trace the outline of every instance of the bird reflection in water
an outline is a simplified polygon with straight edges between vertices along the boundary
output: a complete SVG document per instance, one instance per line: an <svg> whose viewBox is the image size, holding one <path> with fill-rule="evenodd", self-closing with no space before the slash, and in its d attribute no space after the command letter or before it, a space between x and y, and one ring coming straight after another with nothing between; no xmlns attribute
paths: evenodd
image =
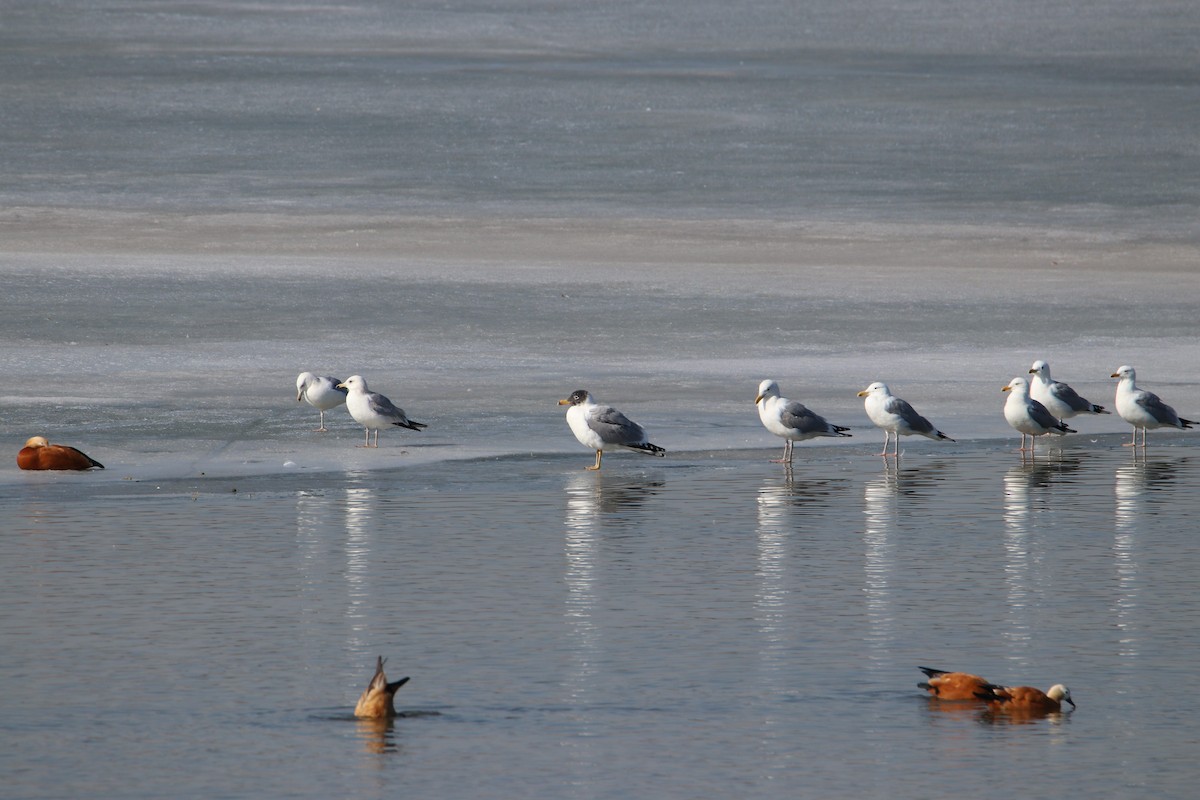
<svg viewBox="0 0 1200 800"><path fill-rule="evenodd" d="M627 477L615 478L601 474L572 475L565 488L568 500L568 526L572 525L572 520L609 521L626 521L638 515L645 502L659 492L665 484L662 479L646 479L640 480Z"/></svg>
<svg viewBox="0 0 1200 800"><path fill-rule="evenodd" d="M373 719L356 719L358 735L364 746L365 751L372 754L381 754L399 751L394 728L395 718L375 718Z"/></svg>

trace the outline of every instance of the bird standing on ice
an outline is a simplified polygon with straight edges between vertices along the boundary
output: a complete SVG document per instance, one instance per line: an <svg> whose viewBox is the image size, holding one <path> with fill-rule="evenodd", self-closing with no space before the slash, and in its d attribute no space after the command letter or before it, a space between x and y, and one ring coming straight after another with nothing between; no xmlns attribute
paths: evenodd
<svg viewBox="0 0 1200 800"><path fill-rule="evenodd" d="M587 470L600 470L604 450L619 447L650 455L661 457L665 456L665 449L648 442L644 429L613 407L598 405L587 391L581 389L575 391L567 398L559 401L559 405L567 405L566 420L572 432L580 443L596 451L596 462Z"/></svg>
<svg viewBox="0 0 1200 800"><path fill-rule="evenodd" d="M1116 390L1115 404L1118 414L1127 422L1134 426L1133 439L1129 446L1137 447L1137 430L1142 429L1142 446L1146 447L1146 433L1149 428L1170 427L1185 429L1200 424L1200 422L1180 418L1173 408L1165 404L1153 393L1136 387L1136 372L1132 366L1123 365L1109 377L1120 379Z"/></svg>
<svg viewBox="0 0 1200 800"><path fill-rule="evenodd" d="M105 469L103 465L75 448L67 446L50 444L45 437L35 436L27 440L17 456L17 464L21 470L86 470L94 468Z"/></svg>
<svg viewBox="0 0 1200 800"><path fill-rule="evenodd" d="M865 397L864 405L868 418L878 427L885 431L885 441L880 456L888 456L887 447L890 435L895 435L894 455L898 457L898 442L901 435L920 435L934 440L955 441L935 428L927 419L917 413L908 402L891 394L887 385L881 382L874 382L858 393L858 397Z"/></svg>
<svg viewBox="0 0 1200 800"><path fill-rule="evenodd" d="M347 392L344 388L339 388L340 380L329 376L317 376L310 372L302 372L297 378L296 382L297 392L297 402L305 401L320 412L320 426L315 432L327 432L323 419L324 411L334 408L346 402Z"/></svg>
<svg viewBox="0 0 1200 800"><path fill-rule="evenodd" d="M1030 437L1029 452L1034 449L1034 437L1046 434L1063 435L1076 432L1064 423L1057 419L1039 402L1030 397L1028 381L1022 377L1015 377L1001 391L1011 392L1005 403L1004 414L1006 421L1021 434L1020 451L1025 451L1025 435Z"/></svg>
<svg viewBox="0 0 1200 800"><path fill-rule="evenodd" d="M425 424L409 420L404 411L393 404L387 397L377 393L368 391L365 379L356 374L337 386L348 390L346 401L347 409L352 418L365 427L365 439L363 447L378 447L378 435L380 429L392 425L418 431L427 427ZM370 432L375 429L374 446L370 442Z"/></svg>
<svg viewBox="0 0 1200 800"><path fill-rule="evenodd" d="M794 442L819 437L849 437L848 428L831 424L799 402L782 397L777 381L766 379L760 383L755 401L762 424L770 432L785 439L784 455L773 463L792 464Z"/></svg>
<svg viewBox="0 0 1200 800"><path fill-rule="evenodd" d="M1035 375L1030 388L1031 397L1041 403L1056 418L1063 421L1079 414L1110 414L1104 407L1091 403L1082 397L1069 385L1051 378L1049 364L1043 360L1035 360L1028 373Z"/></svg>

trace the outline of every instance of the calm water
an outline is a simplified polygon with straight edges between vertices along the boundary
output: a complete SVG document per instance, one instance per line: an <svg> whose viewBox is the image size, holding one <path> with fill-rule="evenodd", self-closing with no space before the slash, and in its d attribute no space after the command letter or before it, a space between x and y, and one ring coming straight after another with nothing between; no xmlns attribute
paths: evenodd
<svg viewBox="0 0 1200 800"><path fill-rule="evenodd" d="M410 469L295 477L97 483L88 476L34 476L4 503L3 658L6 795L13 797L393 796L398 789L425 797L811 796L1012 797L1014 765L1039 779L1021 796L1054 796L1069 787L1090 797L1187 796L1194 776L1195 702L1179 692L1196 664L1196 447L1161 447L1142 460L1109 440L1033 464L998 446L968 445L950 454L912 453L895 469L874 456L810 449L790 475L761 452L696 453L662 462L613 456L599 475L581 471L587 455L486 459ZM1080 707L1073 713L1017 725L973 709L933 707L914 686L925 663L980 670L997 680L1070 684ZM383 729L354 721L349 713L378 652L389 656L393 673L414 676L398 703L410 715Z"/></svg>
<svg viewBox="0 0 1200 800"><path fill-rule="evenodd" d="M1129 427L1112 416L1085 419L1064 446L1023 460L1001 415L1001 387L1040 357L1091 401L1112 406L1112 370L1125 363L1185 416L1200 419L1200 189L1198 11L1186 2L699 2L119 3L38 0L0 7L0 439L0 794L7 798L528 797L1191 797L1200 729L1195 720L1198 434L1153 432L1145 458L1121 446ZM1078 711L1025 724L925 701L916 665L975 670L997 681L1071 686ZM379 451L356 448L362 432L337 408L324 435L292 387L299 371L364 376L430 429L382 435ZM667 459L616 454L594 475L555 402L581 386L643 422ZM767 376L855 435L832 446L799 445L794 471L769 462L782 448L757 422L752 394ZM899 467L874 455L882 443L854 393L882 379L959 443L906 442ZM11 456L33 434L80 447L109 467L88 475L21 474ZM349 716L377 655L387 656L406 716L381 729Z"/></svg>

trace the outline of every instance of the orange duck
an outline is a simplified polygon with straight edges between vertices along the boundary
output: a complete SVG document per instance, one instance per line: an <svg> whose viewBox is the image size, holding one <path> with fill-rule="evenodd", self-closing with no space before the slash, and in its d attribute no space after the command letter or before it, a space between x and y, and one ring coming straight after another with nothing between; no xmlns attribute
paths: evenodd
<svg viewBox="0 0 1200 800"><path fill-rule="evenodd" d="M1069 703L1074 710L1076 706L1068 688L1061 684L1057 684L1044 692L1033 687L1024 686L1010 687L988 684L977 694L979 699L987 701L993 711L1023 714L1041 714L1061 711L1063 702Z"/></svg>
<svg viewBox="0 0 1200 800"><path fill-rule="evenodd" d="M396 712L393 702L396 691L409 681L409 676L388 684L384 671L385 658L379 656L373 678L358 700L354 713L356 717L366 719L389 719L396 716Z"/></svg>
<svg viewBox="0 0 1200 800"><path fill-rule="evenodd" d="M24 470L86 470L94 468L104 469L104 466L77 449L72 447L60 445L51 445L45 437L36 436L27 440L17 457L17 465Z"/></svg>
<svg viewBox="0 0 1200 800"><path fill-rule="evenodd" d="M964 700L977 701L982 699L978 693L987 691L987 687L992 686L985 679L979 676L962 672L952 672L926 667L917 667L930 679L926 682L919 683L918 687L926 690L932 697L942 700Z"/></svg>

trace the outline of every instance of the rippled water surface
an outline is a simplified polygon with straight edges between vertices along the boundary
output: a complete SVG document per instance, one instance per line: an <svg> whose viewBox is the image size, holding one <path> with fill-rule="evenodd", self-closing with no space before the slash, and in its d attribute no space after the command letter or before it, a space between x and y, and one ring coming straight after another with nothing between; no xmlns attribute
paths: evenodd
<svg viewBox="0 0 1200 800"><path fill-rule="evenodd" d="M809 449L791 472L765 460L774 450L700 454L660 462L616 455L599 475L581 470L588 457L508 457L363 473L95 484L78 475L37 475L4 501L2 620L7 792L11 796L391 796L398 786L418 796L778 796L782 794L915 797L1010 797L1012 765L1040 780L1030 795L1185 796L1192 774L1194 702L1176 691L1197 659L1194 524L1199 463L1194 446L1154 447L1144 460L1112 440L1032 461L998 445L908 454L899 463L841 449ZM1042 719L1013 720L971 707L931 705L916 687L919 664L976 670L998 681L1071 685L1079 710ZM413 676L397 698L406 715L389 726L356 722L349 714L378 654L387 655L392 676Z"/></svg>

